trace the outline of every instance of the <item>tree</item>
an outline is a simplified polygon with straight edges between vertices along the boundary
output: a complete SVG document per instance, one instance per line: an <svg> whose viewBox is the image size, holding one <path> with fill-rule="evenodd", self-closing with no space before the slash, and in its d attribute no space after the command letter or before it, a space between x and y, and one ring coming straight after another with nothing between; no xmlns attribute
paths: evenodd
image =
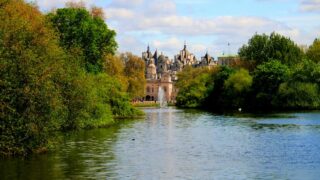
<svg viewBox="0 0 320 180"><path fill-rule="evenodd" d="M291 40L279 34L272 32L269 37L265 34L260 35L256 34L249 40L248 45L243 45L239 50L239 54L242 59L248 61L254 61L258 65L271 60L275 59L281 61L281 63L288 65L292 65L298 63L302 58L303 54L299 47Z"/></svg>
<svg viewBox="0 0 320 180"><path fill-rule="evenodd" d="M125 63L121 58L121 56L108 54L104 57L104 61L103 68L104 72L111 76L116 78L117 79L118 79L122 86L122 90L125 91L127 91L128 87L128 80L124 73Z"/></svg>
<svg viewBox="0 0 320 180"><path fill-rule="evenodd" d="M309 48L306 54L309 59L315 62L319 63L320 61L320 39L315 39L313 43Z"/></svg>
<svg viewBox="0 0 320 180"><path fill-rule="evenodd" d="M224 83L229 77L229 76L235 72L235 69L232 68L227 66L220 66L211 74L213 81L211 82L213 87L209 94L208 98L206 98L205 105L208 108L213 108L210 110L222 110L225 108L230 107L228 102L225 101L224 93L225 89Z"/></svg>
<svg viewBox="0 0 320 180"><path fill-rule="evenodd" d="M176 84L175 85L179 90L177 97L177 105L183 107L201 107L208 96L210 91L212 90L212 77L211 72L212 71L207 68L195 68L188 66L183 69L183 71L178 73L178 80Z"/></svg>
<svg viewBox="0 0 320 180"><path fill-rule="evenodd" d="M293 71L291 76L289 80L291 82L297 82L316 83L320 84L320 64L315 62L308 59L303 59L300 63L295 66L292 71Z"/></svg>
<svg viewBox="0 0 320 180"><path fill-rule="evenodd" d="M105 54L114 54L117 47L117 44L115 40L115 31L109 29L105 23L101 15L96 7L93 8L91 12L95 14L90 14L86 9L81 7L73 7L57 9L55 12L48 14L48 18L52 23L58 33L60 37L60 44L75 56L82 57L84 66L88 72L101 72L103 67L103 58Z"/></svg>
<svg viewBox="0 0 320 180"><path fill-rule="evenodd" d="M3 154L23 154L34 151L39 151L44 150L48 143L49 132L59 129L61 124L66 120L66 106L64 105L60 87L57 85L56 81L65 78L62 74L65 60L67 57L60 47L54 33L48 26L44 17L37 8L20 0L12 0L1 3L0 10L0 76L0 153Z"/></svg>
<svg viewBox="0 0 320 180"><path fill-rule="evenodd" d="M229 76L229 77L225 82L225 87L230 88L236 93L240 93L239 94L246 90L251 86L252 82L252 78L247 70L243 69L240 69L233 74Z"/></svg>
<svg viewBox="0 0 320 180"><path fill-rule="evenodd" d="M113 123L113 116L132 116L142 113L133 108L126 93L117 78L117 74L122 74L123 67L118 71L108 72L114 76L110 76L106 73L88 73L81 65L80 56L75 56L76 52L80 52L76 48L65 50L59 46L59 39L44 15L33 5L28 4L21 0L11 0L0 3L0 108L0 154L10 155L44 151L49 145L55 131L104 126ZM119 65L111 65L115 67Z"/></svg>
<svg viewBox="0 0 320 180"><path fill-rule="evenodd" d="M224 85L224 93L223 91L224 100L228 105L228 106L233 108L246 107L246 100L252 84L252 78L249 73L248 70L243 69L241 69L232 74L231 74L227 80L225 80Z"/></svg>
<svg viewBox="0 0 320 180"><path fill-rule="evenodd" d="M128 83L128 87L127 91L131 99L140 98L144 96L145 90L146 81L145 78L145 64L143 60L137 56L134 55L130 53L125 53L120 56L121 58L125 63L124 75L127 77Z"/></svg>
<svg viewBox="0 0 320 180"><path fill-rule="evenodd" d="M252 84L254 100L252 105L256 108L272 108L272 101L273 101L278 90L280 84L287 81L289 77L290 73L289 69L287 66L276 60L271 60L260 65L256 67L258 68L254 71L253 82L253 86Z"/></svg>

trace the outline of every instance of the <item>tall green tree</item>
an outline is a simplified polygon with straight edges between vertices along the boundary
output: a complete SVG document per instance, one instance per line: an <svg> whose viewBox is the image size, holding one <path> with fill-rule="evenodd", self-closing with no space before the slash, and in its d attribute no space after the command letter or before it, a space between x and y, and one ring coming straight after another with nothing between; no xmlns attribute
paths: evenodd
<svg viewBox="0 0 320 180"><path fill-rule="evenodd" d="M84 66L88 72L101 72L103 68L103 58L105 54L114 54L117 48L117 44L115 40L115 31L109 29L101 16L97 12L96 8L91 11L94 14L90 14L88 10L81 7L73 7L57 9L55 12L48 14L48 18L52 23L59 35L60 39L60 43L63 47L74 55L82 58Z"/></svg>
<svg viewBox="0 0 320 180"><path fill-rule="evenodd" d="M243 45L239 50L239 54L242 59L248 61L254 61L257 65L261 64L270 60L274 60L274 59L278 60L282 63L288 65L292 65L297 63L303 58L303 53L297 45L293 41L288 38L281 35L273 32L269 36L265 34L260 35L256 34L249 40L247 45Z"/></svg>
<svg viewBox="0 0 320 180"><path fill-rule="evenodd" d="M308 58L315 62L319 63L320 61L320 39L315 39L313 43L309 48L306 54Z"/></svg>
<svg viewBox="0 0 320 180"><path fill-rule="evenodd" d="M273 104L272 103L275 98L279 88L280 84L287 81L289 77L290 73L289 67L276 60L271 60L273 61L266 62L256 67L258 68L254 71L254 72L252 88L253 88L253 95L252 93L254 99L253 104L254 108L272 108Z"/></svg>

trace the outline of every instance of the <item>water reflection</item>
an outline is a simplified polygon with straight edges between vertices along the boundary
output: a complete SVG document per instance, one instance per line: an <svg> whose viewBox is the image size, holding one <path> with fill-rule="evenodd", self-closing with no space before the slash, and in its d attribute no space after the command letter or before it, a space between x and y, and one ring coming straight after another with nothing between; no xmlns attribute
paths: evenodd
<svg viewBox="0 0 320 180"><path fill-rule="evenodd" d="M319 125L320 113L298 113L263 115L247 115L243 114L229 115L223 115L213 114L196 110L184 110L173 108L160 109L150 108L145 110L146 114L145 119L124 121L113 127L71 133L64 137L65 142L57 152L44 155L36 155L26 159L15 158L5 159L0 162L0 169L1 179L85 179L89 178L98 179L316 179L320 174L320 130Z"/></svg>

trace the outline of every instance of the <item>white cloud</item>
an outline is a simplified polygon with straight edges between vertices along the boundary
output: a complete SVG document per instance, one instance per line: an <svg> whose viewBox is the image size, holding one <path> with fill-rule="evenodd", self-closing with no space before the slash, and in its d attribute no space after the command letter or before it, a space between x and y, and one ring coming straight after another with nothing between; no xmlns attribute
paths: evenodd
<svg viewBox="0 0 320 180"><path fill-rule="evenodd" d="M68 2L84 2L85 4L89 6L89 5L93 4L94 0L85 0L87 1L79 0L28 0L26 1L32 2L36 2L37 5L42 9L46 11L50 11L51 9L56 8L62 7Z"/></svg>
<svg viewBox="0 0 320 180"><path fill-rule="evenodd" d="M110 6L115 7L121 7L130 8L140 5L144 3L144 0L113 0L110 5Z"/></svg>
<svg viewBox="0 0 320 180"><path fill-rule="evenodd" d="M232 16L200 17L195 17L190 14L180 14L176 6L187 3L192 6L203 5L209 1L201 0L195 1L187 0L113 0L104 8L107 19L108 26L116 30L119 47L119 51L131 51L137 54L141 53L149 42L152 47L164 52L171 57L179 51L183 46L183 41L187 40L190 51L194 52L198 57L208 50L214 53L230 52L235 53L242 44L247 43L248 39L255 33L270 33L274 31L289 37L300 44L305 44L313 41L315 37L319 36L319 31L312 21L317 22L317 15L310 16L309 14L304 13L304 16L297 15L272 19L264 17L250 16ZM301 11L306 12L320 12L320 0L297 0ZM38 4L43 9L49 9L55 7L62 7L68 0L57 0L53 1L47 0L39 0ZM95 0L90 0L85 3L91 5L100 2L101 7L101 1ZM268 0L271 1L285 1L292 2L288 0ZM228 41L233 45L227 46ZM259 1L267 1L265 0L256 0ZM77 2L80 0L72 0Z"/></svg>
<svg viewBox="0 0 320 180"><path fill-rule="evenodd" d="M262 17L246 16L222 16L207 18L200 18L184 15L180 15L177 11L176 6L177 0L149 0L137 5L137 3L131 7L125 6L121 7L115 0L113 4L118 4L116 8L112 6L106 8L106 12L110 14L109 22L117 22L115 28L120 36L123 34L130 36L135 36L147 31L152 32L156 32L154 38L148 41L154 47L166 52L170 55L177 53L183 45L183 40L192 39L189 48L198 55L205 52L206 49L215 48L219 51L236 53L239 47L243 44L255 33L270 33L274 31L289 37L299 43L309 41L314 33L305 32L298 28L287 24L281 20L277 21ZM197 37L206 37L207 41L196 41ZM227 42L233 43L233 46L227 47ZM307 2L318 2L319 0L310 0ZM146 38L139 35L139 38ZM182 1L178 0L178 3L182 3ZM302 1L306 4L306 0ZM120 43L120 46L124 45Z"/></svg>
<svg viewBox="0 0 320 180"><path fill-rule="evenodd" d="M107 18L120 19L126 19L128 20L133 18L134 16L134 12L128 9L124 8L109 8L104 10L105 13Z"/></svg>
<svg viewBox="0 0 320 180"><path fill-rule="evenodd" d="M170 38L164 41L158 40L154 40L151 45L155 47L155 48L162 49L174 49L180 46L181 46L181 42L178 38L174 37L173 37L171 38Z"/></svg>
<svg viewBox="0 0 320 180"><path fill-rule="evenodd" d="M303 0L300 5L300 10L304 12L320 12L320 0Z"/></svg>

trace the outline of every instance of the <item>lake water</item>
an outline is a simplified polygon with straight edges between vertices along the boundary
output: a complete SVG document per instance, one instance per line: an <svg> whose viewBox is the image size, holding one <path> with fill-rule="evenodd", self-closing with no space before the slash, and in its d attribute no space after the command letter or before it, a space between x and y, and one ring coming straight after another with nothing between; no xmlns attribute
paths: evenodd
<svg viewBox="0 0 320 180"><path fill-rule="evenodd" d="M271 114L267 116L237 115L217 115L195 110L180 110L175 108L155 109L145 109L146 117L142 119L126 120L112 127L82 131L70 134L64 137L62 146L55 152L42 155L34 155L26 159L20 158L1 159L0 166L0 179L108 179L236 179L320 179L320 112Z"/></svg>

